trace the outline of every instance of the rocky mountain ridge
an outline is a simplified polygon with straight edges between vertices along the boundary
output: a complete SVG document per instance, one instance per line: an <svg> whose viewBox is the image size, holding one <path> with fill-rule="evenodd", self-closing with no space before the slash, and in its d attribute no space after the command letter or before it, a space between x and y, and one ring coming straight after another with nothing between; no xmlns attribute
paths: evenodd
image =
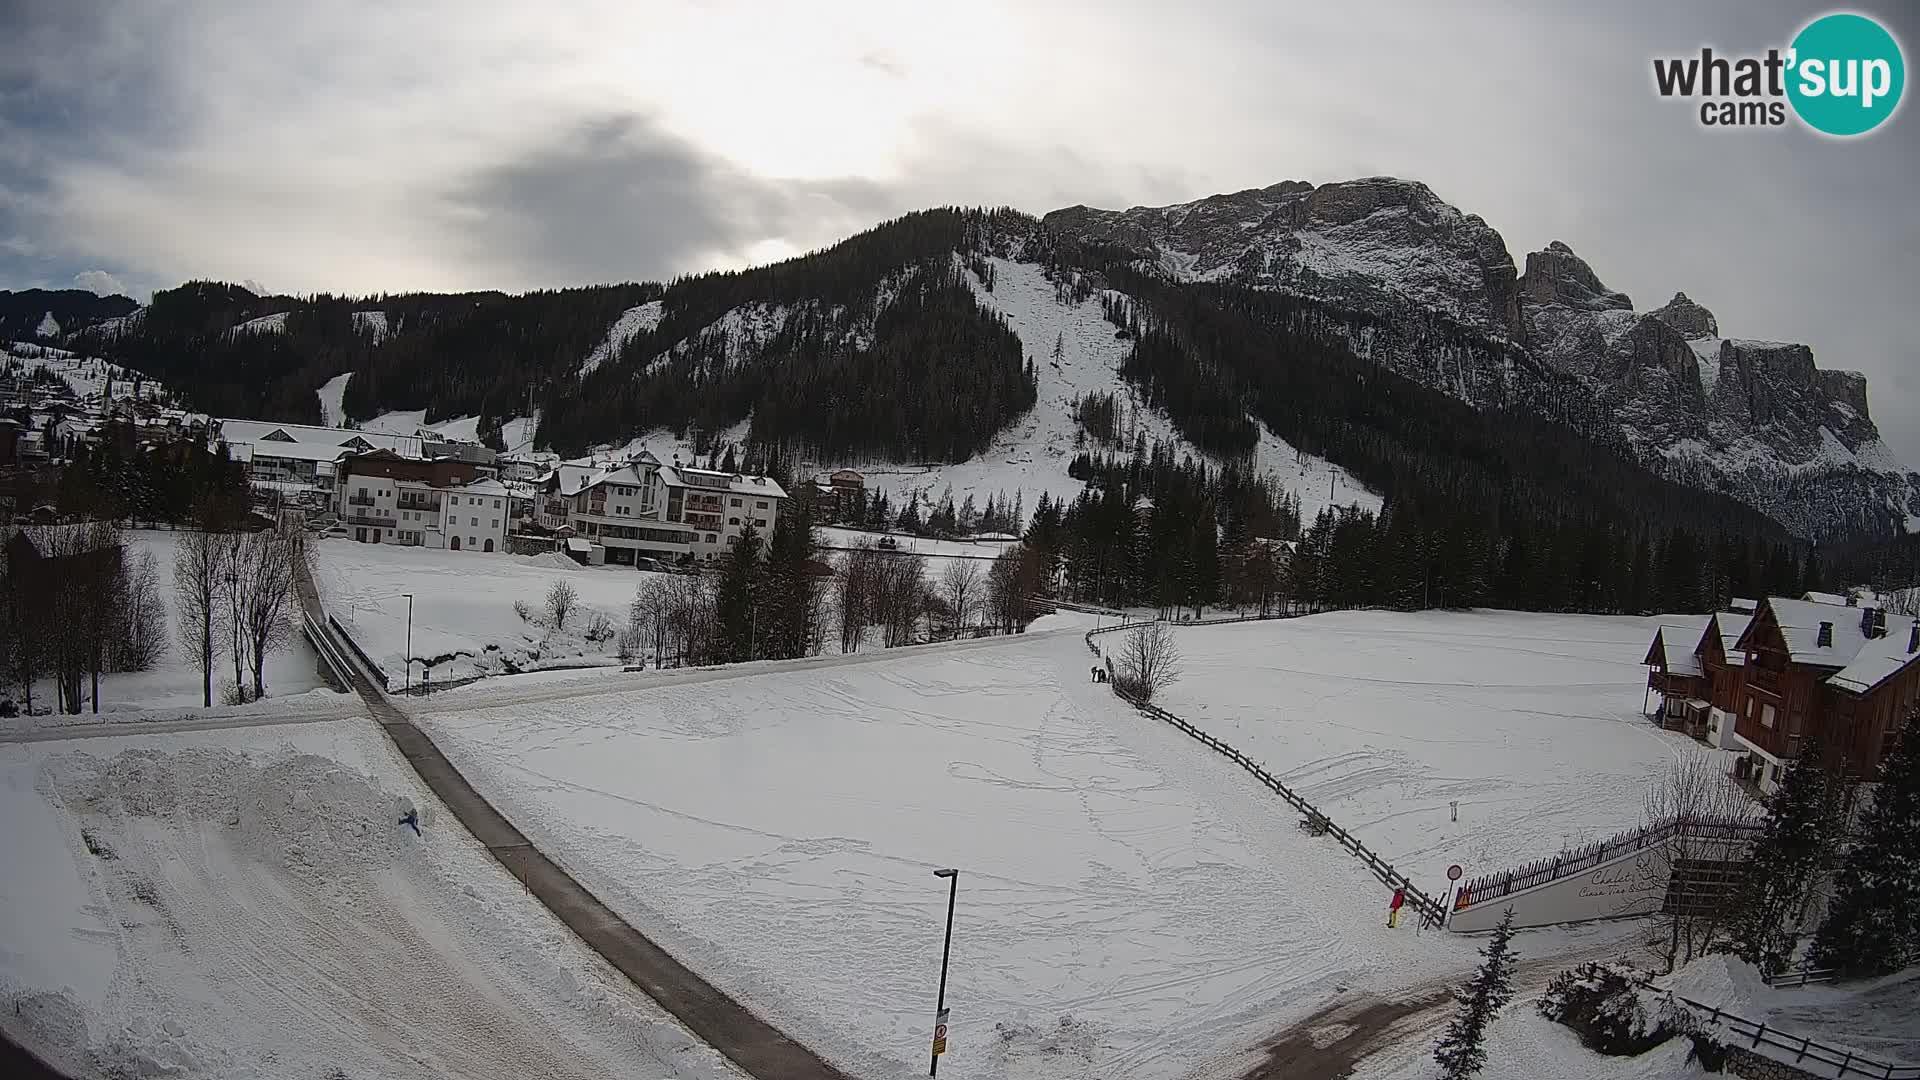
<svg viewBox="0 0 1920 1080"><path fill-rule="evenodd" d="M1397 330L1393 349L1356 340L1355 349L1398 372L1479 405L1508 400L1516 380L1535 378L1528 364L1513 362L1513 346L1545 368L1574 376L1612 420L1618 435L1643 464L1676 480L1735 496L1809 537L1905 528L1920 520L1920 477L1893 458L1870 418L1865 377L1856 371L1818 369L1807 345L1724 337L1712 313L1682 293L1655 311L1639 312L1626 294L1609 289L1587 262L1559 240L1526 256L1519 274L1501 235L1478 216L1459 211L1416 181L1377 177L1319 185L1293 181L1173 206L1110 211L1076 206L1045 216L1047 226L1084 241L1133 250L1144 265L1175 281L1236 283L1312 297L1367 313ZM1454 325L1444 358L1429 328L1436 320ZM1480 348L1459 349L1460 331L1483 340Z"/></svg>

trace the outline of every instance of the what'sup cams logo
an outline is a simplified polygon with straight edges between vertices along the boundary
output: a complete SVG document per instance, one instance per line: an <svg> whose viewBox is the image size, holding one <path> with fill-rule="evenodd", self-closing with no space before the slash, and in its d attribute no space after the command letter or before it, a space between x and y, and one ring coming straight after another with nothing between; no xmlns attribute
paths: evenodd
<svg viewBox="0 0 1920 1080"><path fill-rule="evenodd" d="M1707 127L1778 127L1788 123L1789 109L1803 124L1825 135L1843 137L1863 135L1881 126L1897 111L1904 89L1904 59L1899 43L1890 32L1873 19L1853 13L1833 13L1815 19L1800 30L1785 49L1771 48L1762 56L1724 56L1704 47L1697 56L1653 59L1654 84L1660 97L1698 100L1698 122Z"/></svg>

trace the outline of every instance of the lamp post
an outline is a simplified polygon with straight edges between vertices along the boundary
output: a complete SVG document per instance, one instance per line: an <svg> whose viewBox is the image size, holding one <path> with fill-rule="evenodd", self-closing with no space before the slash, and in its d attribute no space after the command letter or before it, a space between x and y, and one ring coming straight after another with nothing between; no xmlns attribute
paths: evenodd
<svg viewBox="0 0 1920 1080"><path fill-rule="evenodd" d="M411 627L413 603L413 593L402 593L408 602L408 608L406 638L406 665L405 688L410 691L411 679L411 665L413 661L411 646Z"/></svg>
<svg viewBox="0 0 1920 1080"><path fill-rule="evenodd" d="M932 1047L929 1076L937 1076L938 1059L945 1050L947 1012L944 1002L950 952L958 873L958 869L946 868L933 871L935 878L948 878L950 886L948 908L936 1013L936 1024Z"/></svg>

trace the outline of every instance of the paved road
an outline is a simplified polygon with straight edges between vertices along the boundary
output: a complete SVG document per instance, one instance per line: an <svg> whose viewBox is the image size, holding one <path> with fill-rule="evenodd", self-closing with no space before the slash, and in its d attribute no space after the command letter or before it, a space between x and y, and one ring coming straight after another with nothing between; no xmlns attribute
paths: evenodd
<svg viewBox="0 0 1920 1080"><path fill-rule="evenodd" d="M432 791L505 868L582 939L697 1035L757 1080L852 1080L806 1047L776 1029L678 961L615 914L536 847L472 787L432 741L357 666L350 672L353 686L379 724ZM325 625L311 577L302 567L297 583L302 603Z"/></svg>

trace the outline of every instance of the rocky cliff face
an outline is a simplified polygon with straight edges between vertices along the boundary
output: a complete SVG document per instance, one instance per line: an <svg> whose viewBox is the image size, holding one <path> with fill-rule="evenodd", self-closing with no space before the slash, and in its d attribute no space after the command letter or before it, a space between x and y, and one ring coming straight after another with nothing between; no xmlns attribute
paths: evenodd
<svg viewBox="0 0 1920 1080"><path fill-rule="evenodd" d="M1682 293L1654 311L1639 313L1564 242L1526 256L1524 274L1517 274L1503 238L1479 217L1457 210L1418 182L1378 177L1319 186L1293 181L1175 206L1114 211L1075 207L1048 214L1046 224L1068 234L1133 250L1172 278L1276 288L1360 309L1397 328L1441 319L1498 347L1473 351L1487 370L1461 370L1458 349L1440 358L1424 345L1432 336L1416 332L1375 334L1358 351L1395 370L1481 405L1529 398L1514 381L1539 378L1543 368L1575 377L1615 426L1618 440L1650 466L1695 486L1733 494L1807 536L1823 537L1920 521L1920 477L1893 458L1870 420L1865 379L1857 372L1819 370L1807 345L1725 338L1714 314ZM1512 363L1516 345L1536 363Z"/></svg>

